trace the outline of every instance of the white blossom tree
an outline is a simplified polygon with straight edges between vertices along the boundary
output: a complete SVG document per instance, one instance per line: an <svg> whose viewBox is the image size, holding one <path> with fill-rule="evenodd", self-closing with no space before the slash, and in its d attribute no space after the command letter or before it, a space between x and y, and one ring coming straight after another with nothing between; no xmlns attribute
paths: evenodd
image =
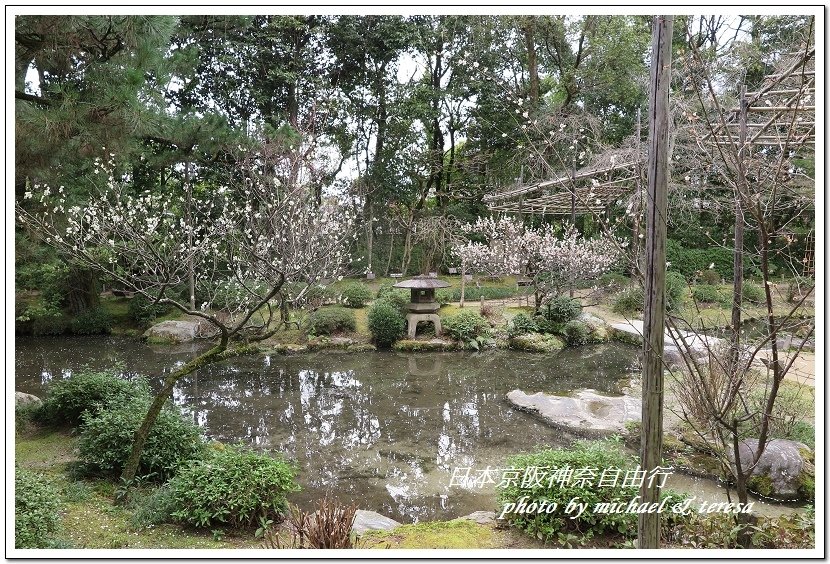
<svg viewBox="0 0 830 564"><path fill-rule="evenodd" d="M352 217L334 198L318 200L309 184L314 178L312 147L299 144L275 151L254 153L240 173L243 180L236 186L223 186L187 197L179 193L133 193L129 177L114 175L112 163L100 163L96 173L106 179L99 191L84 206L68 204L62 189L35 185L15 207L20 224L75 262L91 268L144 298L173 306L185 314L202 319L213 330L214 346L167 376L135 437L132 452L121 477L133 480L147 435L177 381L203 366L257 350L256 343L273 335L279 327L274 316L278 311L280 292L287 281L311 284L340 277L348 263L349 242L353 236ZM187 283L190 270L205 297L195 309L170 291ZM231 299L225 299L221 310L211 307L217 292L231 289Z"/></svg>
<svg viewBox="0 0 830 564"><path fill-rule="evenodd" d="M591 239L582 237L571 224L566 224L561 235L550 223L537 228L526 227L516 219L504 217L497 220L492 218L480 218L473 224L463 226L464 233L480 235L486 242L469 241L454 246L454 252L469 269L491 275L527 275L534 281L536 309L548 298L559 295L580 280L593 280L605 273L620 259L620 250L624 243L611 236L605 235Z"/></svg>

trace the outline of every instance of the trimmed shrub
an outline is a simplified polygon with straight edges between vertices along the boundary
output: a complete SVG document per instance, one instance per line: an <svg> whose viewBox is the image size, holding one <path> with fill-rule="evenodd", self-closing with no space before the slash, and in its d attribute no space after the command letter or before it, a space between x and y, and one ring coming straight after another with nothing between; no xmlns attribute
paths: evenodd
<svg viewBox="0 0 830 564"><path fill-rule="evenodd" d="M553 353L561 351L565 347L565 343L558 337L550 334L528 333L529 334L520 335L509 340L509 346L514 349L538 353Z"/></svg>
<svg viewBox="0 0 830 564"><path fill-rule="evenodd" d="M308 318L306 322L306 332L310 334L319 335L329 335L340 332L354 331L356 328L356 321L354 312L341 306L332 306L319 309L312 313Z"/></svg>
<svg viewBox="0 0 830 564"><path fill-rule="evenodd" d="M168 313L169 307L163 304L156 303L138 294L130 299L128 306L128 313L130 318L138 324L143 326L152 324L157 318Z"/></svg>
<svg viewBox="0 0 830 564"><path fill-rule="evenodd" d="M84 413L94 416L105 409L124 404L135 398L149 398L149 389L145 381L135 382L123 379L114 373L108 372L81 371L67 379L54 382L48 389L42 405L35 415L35 419L42 423L75 426L80 424Z"/></svg>
<svg viewBox="0 0 830 564"><path fill-rule="evenodd" d="M565 324L562 330L562 333L567 343L572 346L580 346L588 343L591 331L589 327L584 322L576 320L571 320Z"/></svg>
<svg viewBox="0 0 830 564"><path fill-rule="evenodd" d="M510 524L545 542L555 541L564 544L588 541L596 535L616 533L632 539L637 533L637 513L597 512L597 504L620 502L626 504L638 495L638 487L623 487L625 472L634 467L634 460L624 452L622 443L613 441L577 441L569 450L553 449L518 455L508 459L506 466L518 471L519 479L510 482L498 492L499 505L506 510L505 516ZM589 508L578 517L572 518L564 513L564 509L571 500L577 498ZM552 512L538 511L517 512L508 510L517 508L524 497L524 507L557 504L557 510ZM618 469L622 472L617 481L606 480L602 486L598 485L603 472L612 472ZM538 480L521 480L531 468L547 473ZM669 507L681 501L682 497L664 489L664 496L672 496ZM594 469L593 477L590 473L578 474L581 469ZM662 514L670 522L673 516L670 510Z"/></svg>
<svg viewBox="0 0 830 564"><path fill-rule="evenodd" d="M70 324L70 328L73 334L80 335L86 335L107 334L111 331L112 321L108 312L105 307L98 307L86 310L71 320Z"/></svg>
<svg viewBox="0 0 830 564"><path fill-rule="evenodd" d="M367 302L372 299L372 291L365 285L358 282L353 282L346 285L341 292L341 298L344 306L351 308L363 308Z"/></svg>
<svg viewBox="0 0 830 564"><path fill-rule="evenodd" d="M643 311L644 305L644 292L642 287L638 285L626 288L615 297L612 306L612 311L622 314L626 314Z"/></svg>
<svg viewBox="0 0 830 564"><path fill-rule="evenodd" d="M537 325L531 317L523 313L518 313L508 325L507 330L508 337L513 338L518 336L535 332L538 330Z"/></svg>
<svg viewBox="0 0 830 564"><path fill-rule="evenodd" d="M765 303L766 297L762 286L750 282L746 282L743 286L742 299L753 304L760 304Z"/></svg>
<svg viewBox="0 0 830 564"><path fill-rule="evenodd" d="M708 270L710 265L714 264L713 269L730 280L734 275L733 250L720 247L709 247L702 249L689 249L684 247L677 241L669 239L666 246L666 259L671 265L671 269L677 271L689 279Z"/></svg>
<svg viewBox="0 0 830 564"><path fill-rule="evenodd" d="M564 323L572 320L579 316L582 308L580 301L566 296L557 296L549 301L545 313L545 317L550 321L556 323Z"/></svg>
<svg viewBox="0 0 830 564"><path fill-rule="evenodd" d="M388 286L382 286L378 291L377 298L384 300L393 305L404 318L407 313L410 300L410 292L387 285Z"/></svg>
<svg viewBox="0 0 830 564"><path fill-rule="evenodd" d="M627 287L631 284L631 278L622 274L612 272L604 274L598 279L597 284L599 287L604 288L613 292L619 291Z"/></svg>
<svg viewBox="0 0 830 564"><path fill-rule="evenodd" d="M676 311L680 309L685 301L688 290L688 286L684 277L678 273L668 272L666 276L665 288L666 304L667 311Z"/></svg>
<svg viewBox="0 0 830 564"><path fill-rule="evenodd" d="M480 336L486 336L489 332L489 325L485 319L477 312L469 310L465 310L449 317L443 321L443 326L445 330L452 338L465 342L471 341Z"/></svg>
<svg viewBox="0 0 830 564"><path fill-rule="evenodd" d="M280 520L287 509L286 494L300 490L295 481L295 471L284 459L239 448L226 447L213 452L206 458L183 468L169 483L173 506L172 517L177 521L197 527L210 527L222 524L237 527L251 527L259 521Z"/></svg>
<svg viewBox="0 0 830 564"><path fill-rule="evenodd" d="M48 336L61 335L67 333L70 327L70 319L62 313L58 313L39 316L34 314L30 316L32 321L32 336Z"/></svg>
<svg viewBox="0 0 830 564"><path fill-rule="evenodd" d="M717 270L713 269L707 269L703 270L697 278L700 284L712 286L717 286L721 281L721 277Z"/></svg>
<svg viewBox="0 0 830 564"><path fill-rule="evenodd" d="M83 472L113 478L120 474L130 454L134 435L149 409L149 398L137 398L127 403L104 410L96 415L84 415L78 441L79 459ZM184 416L178 408L168 403L161 411L147 438L139 463L138 476L148 477L152 480L162 482L174 475L179 467L188 462L201 457L204 453L205 447L200 428L190 419Z"/></svg>
<svg viewBox="0 0 830 564"><path fill-rule="evenodd" d="M368 315L368 323L369 329L378 347L386 347L390 346L404 334L405 326L405 321L397 307L386 299L379 299L369 308Z"/></svg>
<svg viewBox="0 0 830 564"><path fill-rule="evenodd" d="M41 475L16 465L15 470L15 548L50 548L55 546L53 535L58 531L60 519L60 492Z"/></svg>
<svg viewBox="0 0 830 564"><path fill-rule="evenodd" d="M716 286L708 285L699 285L692 288L692 297L696 302L708 304L721 303L724 297L721 294Z"/></svg>

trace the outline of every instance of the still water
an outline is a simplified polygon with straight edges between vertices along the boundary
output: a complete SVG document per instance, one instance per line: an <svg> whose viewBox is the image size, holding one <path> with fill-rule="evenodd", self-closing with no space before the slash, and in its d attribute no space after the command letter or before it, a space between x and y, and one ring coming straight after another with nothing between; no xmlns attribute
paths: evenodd
<svg viewBox="0 0 830 564"><path fill-rule="evenodd" d="M343 502L356 502L360 508L374 510L403 522L453 518L473 511L495 509L493 485L478 490L449 485L455 468L504 468L506 456L543 446L565 446L576 438L509 407L504 394L513 389L562 394L584 387L617 396L629 380L638 349L614 343L566 350L553 357L515 352L405 354L388 352L353 354L321 353L297 356L254 356L211 366L179 382L172 399L188 411L210 438L226 442L238 442L282 453L297 464L303 491L291 497L293 502L305 507L328 491ZM51 383L85 367L96 369L116 367L125 375L142 374L157 382L168 370L198 353L198 346L159 347L124 338L72 338L53 339L17 338L15 350L16 389L41 396Z"/></svg>

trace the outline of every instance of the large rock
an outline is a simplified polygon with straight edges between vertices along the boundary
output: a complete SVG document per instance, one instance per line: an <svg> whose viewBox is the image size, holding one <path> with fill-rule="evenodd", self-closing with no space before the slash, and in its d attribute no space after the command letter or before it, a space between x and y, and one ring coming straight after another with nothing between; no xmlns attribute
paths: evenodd
<svg viewBox="0 0 830 564"><path fill-rule="evenodd" d="M549 424L589 437L601 437L625 431L625 423L629 421L639 421L641 416L641 399L628 396L613 397L600 395L592 390L580 390L572 396L558 396L548 395L541 392L530 395L517 389L507 393L507 398L517 409L537 413Z"/></svg>
<svg viewBox="0 0 830 564"><path fill-rule="evenodd" d="M34 395L18 391L15 391L15 404L16 408L29 408L27 407L39 408L42 404L42 400L38 397Z"/></svg>
<svg viewBox="0 0 830 564"><path fill-rule="evenodd" d="M201 323L197 321L183 320L167 320L154 325L147 330L142 336L150 342L162 344L167 343L174 344L191 342L198 338L203 337Z"/></svg>
<svg viewBox="0 0 830 564"><path fill-rule="evenodd" d="M390 531L401 525L399 522L375 512L366 510L357 510L352 528L352 532L359 536L365 532L373 530Z"/></svg>
<svg viewBox="0 0 830 564"><path fill-rule="evenodd" d="M477 511L468 515L458 518L458 520L469 520L482 525L490 525L495 524L496 520L496 513L493 511Z"/></svg>
<svg viewBox="0 0 830 564"><path fill-rule="evenodd" d="M815 468L811 461L813 455L809 447L801 443L785 439L774 439L769 441L752 473L749 483L749 489L762 495L780 500L795 500L803 498L809 499L814 496L814 478ZM758 446L758 439L748 439L741 442L739 449L742 467L750 465Z"/></svg>

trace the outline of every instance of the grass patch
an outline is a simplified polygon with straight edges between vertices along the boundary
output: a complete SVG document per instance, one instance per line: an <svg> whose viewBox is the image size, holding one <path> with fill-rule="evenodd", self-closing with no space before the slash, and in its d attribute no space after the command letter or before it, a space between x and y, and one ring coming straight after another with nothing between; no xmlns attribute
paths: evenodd
<svg viewBox="0 0 830 564"><path fill-rule="evenodd" d="M440 522L429 522L399 526L391 531L369 531L361 537L368 548L438 549L473 549L496 548L499 544L490 527L477 524L468 520L455 520Z"/></svg>

